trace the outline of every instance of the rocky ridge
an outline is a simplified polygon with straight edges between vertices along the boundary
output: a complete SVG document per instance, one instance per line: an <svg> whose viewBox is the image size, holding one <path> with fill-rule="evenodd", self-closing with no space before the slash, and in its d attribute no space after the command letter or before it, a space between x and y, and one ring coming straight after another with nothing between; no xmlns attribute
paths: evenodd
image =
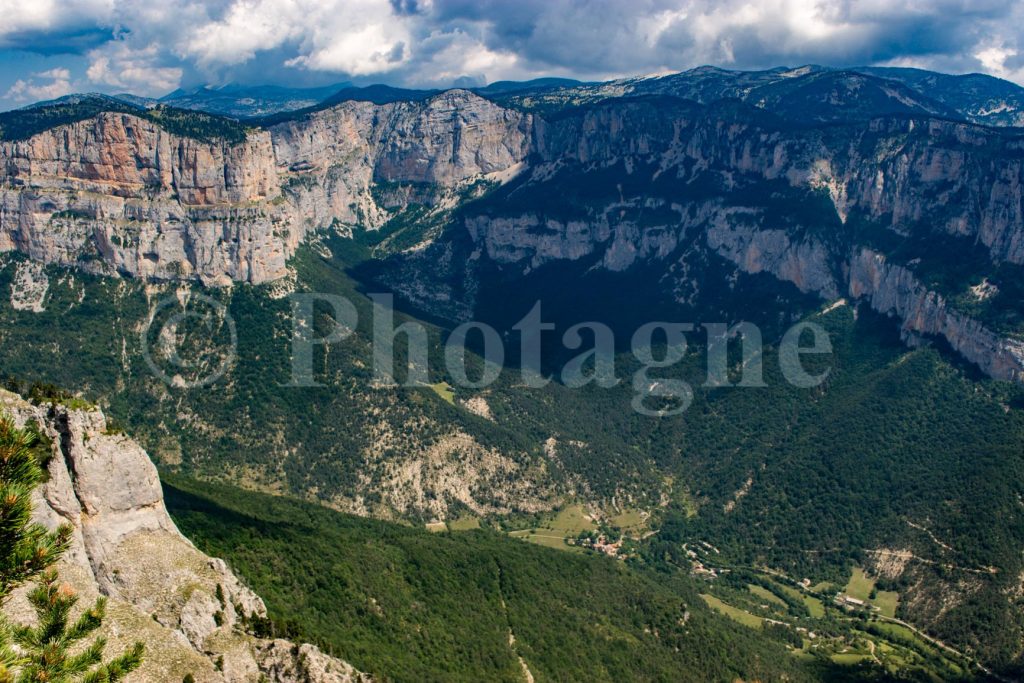
<svg viewBox="0 0 1024 683"><path fill-rule="evenodd" d="M395 183L429 186L431 196L440 197L468 180L504 170L522 160L528 149L531 116L502 108L466 91L449 91L421 103L399 102L383 105L353 101L263 130L251 129L243 142L203 141L171 133L154 122L129 113L106 112L89 119L52 128L22 141L0 142L0 250L17 250L43 262L79 266L95 272L161 279L196 279L208 285L267 282L285 276L287 259L308 231L332 226L380 226L389 216L388 204L402 206L408 198L382 198L375 189Z"/></svg>
<svg viewBox="0 0 1024 683"><path fill-rule="evenodd" d="M108 615L102 628L109 641L108 652L114 652L141 638L148 649L143 667L128 678L131 682L181 681L188 673L201 683L270 681L280 683L346 683L371 680L346 663L324 654L313 645L255 638L244 631L246 620L267 615L263 601L240 582L223 561L202 554L178 531L165 508L157 470L143 449L131 439L110 429L100 410L34 405L9 392L0 390L0 409L12 414L19 427L34 422L50 443L53 455L47 466L48 479L36 493L36 520L52 529L63 522L73 526L73 544L58 566L61 577L77 590L85 604L101 594L108 597ZM22 588L7 606L17 618L25 619L30 612Z"/></svg>
<svg viewBox="0 0 1024 683"><path fill-rule="evenodd" d="M768 273L831 302L847 295L897 319L907 336L938 335L994 378L1024 380L1024 345L953 309L943 292L929 290L906 264L890 259L882 245L946 235L987 252L990 265L1024 263L1024 141L1018 136L953 121L878 118L865 125L790 129L742 107L718 111L682 102L632 101L591 106L574 116L537 124L537 153L530 166L493 201L460 217L461 226L427 250L402 256L398 274L386 281L419 305L439 314L445 309L469 312L475 305L472 282L484 261L525 274L547 264L586 260L614 273L638 267L668 272L696 246L723 258L745 273ZM561 202L550 199L562 189Z"/></svg>
<svg viewBox="0 0 1024 683"><path fill-rule="evenodd" d="M1024 264L1024 140L1019 133L938 117L924 105L904 113L843 122L827 87L820 103L829 126L787 123L756 107L728 99L704 105L673 98L610 99L545 116L505 107L466 91L451 90L420 101L372 102L349 101L249 132L242 143L204 142L171 134L153 122L124 113L110 113L45 131L24 141L0 143L0 250L20 250L41 261L145 278L198 280L207 285L268 282L288 276L287 260L307 234L318 229L378 228L411 204L452 208L476 182L498 179L515 187L503 199L458 217L474 248L455 249L450 234L405 256L404 274L391 279L398 292L448 318L472 315L478 257L531 270L547 263L600 256L601 267L619 272L653 260L672 266L687 247L699 241L746 272L766 272L829 300L850 295L898 318L907 335L939 335L996 378L1022 379L1024 360L1019 342L951 309L945 292L930 291L877 243L946 235L987 250L991 264ZM856 99L860 80L812 70L785 72L799 97L815 97L823 79ZM902 276L862 278L864 248L884 258L884 269L904 268ZM593 185L581 201L572 201L573 184ZM855 232L868 223L870 240ZM800 208L805 204L819 211L810 217ZM821 212L821 198L827 198L829 216ZM873 290L900 281L888 293Z"/></svg>

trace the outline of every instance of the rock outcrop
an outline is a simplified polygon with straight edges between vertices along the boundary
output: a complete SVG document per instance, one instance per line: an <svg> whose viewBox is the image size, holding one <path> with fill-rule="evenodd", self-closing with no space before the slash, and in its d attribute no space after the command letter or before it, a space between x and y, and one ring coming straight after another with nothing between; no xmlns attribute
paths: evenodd
<svg viewBox="0 0 1024 683"><path fill-rule="evenodd" d="M459 217L463 231L451 231L431 248L401 256L398 275L381 278L420 307L440 315L453 311L471 316L482 261L525 274L549 263L581 261L614 272L640 267L667 275L690 268L687 259L705 260L708 253L723 258L745 274L766 273L829 301L847 295L897 319L906 337L939 336L994 378L1024 380L1024 349L1019 339L1003 336L954 308L947 293L930 291L908 266L922 246L938 238L958 243L957 252L920 253L932 270L948 268L968 250L987 272L1004 263L1024 265L1024 137L955 121L884 118L826 128L783 125L760 112L737 104L706 107L679 101L612 101L535 125L535 155L507 192L477 211L469 209ZM902 261L891 260L880 245L902 246ZM703 284L670 282L672 288L692 290Z"/></svg>
<svg viewBox="0 0 1024 683"><path fill-rule="evenodd" d="M0 143L0 251L17 250L43 262L79 266L94 272L160 279L196 279L208 285L269 282L286 275L286 261L308 231L333 225L378 227L389 217L389 208L402 206L411 197L386 195L392 183L422 188L427 196L417 196L417 201L440 198L469 180L505 170L521 161L528 154L532 116L508 110L465 91L449 91L423 102L377 105L367 102L350 102L263 130L251 130L241 143L206 142L168 132L155 122L127 113L107 113L45 131L22 141Z"/></svg>
<svg viewBox="0 0 1024 683"><path fill-rule="evenodd" d="M370 680L346 663L324 654L315 647L278 640L261 640L245 633L244 622L254 617L267 617L264 602L240 582L223 561L204 555L180 534L166 511L157 470L143 449L128 437L110 430L101 411L35 406L15 395L0 389L0 410L11 413L20 426L34 421L51 444L53 455L47 466L48 479L37 492L36 518L51 529L64 522L73 526L73 544L58 566L62 578L73 586L87 603L100 594L108 597L108 614L103 629L110 642L108 652L115 652L140 639L148 646L144 664L128 681L161 683L180 681L189 673L200 683L255 683L260 680L281 683L346 683ZM6 606L23 619L30 613L22 588Z"/></svg>
<svg viewBox="0 0 1024 683"><path fill-rule="evenodd" d="M451 317L471 315L477 257L530 270L554 261L599 257L600 267L619 272L653 260L671 264L697 242L749 273L766 272L829 300L848 293L900 318L904 330L939 335L995 377L1018 380L1024 373L1017 345L952 309L945 298L929 322L911 319L921 309L917 284L883 296L852 276L864 247L884 255L886 250L856 232L868 224L879 242L926 241L934 234L957 240L997 264L1024 265L1024 138L1017 132L932 117L924 109L902 116L838 119L830 126L784 123L760 109L732 100L703 105L678 99L609 100L546 117L504 107L466 91L452 90L421 101L379 104L351 101L248 132L241 143L204 142L167 132L155 122L127 113L108 113L0 145L0 250L20 250L40 261L80 266L95 272L164 279L195 279L209 285L276 280L288 274L287 260L310 230L379 227L411 203L451 208L480 180L518 178L507 203L458 213L474 248L460 250L448 242L407 255L412 267L430 271L425 278L398 276L394 285L415 302ZM37 307L39 288L26 270L18 306Z"/></svg>
<svg viewBox="0 0 1024 683"><path fill-rule="evenodd" d="M941 336L963 357L979 366L988 376L1024 382L1024 342L1015 339L1000 337L977 321L950 309L942 296L927 289L906 268L888 263L883 255L865 248L857 251L850 259L849 293L852 297L865 300L877 311L897 318L905 335L926 335Z"/></svg>
<svg viewBox="0 0 1024 683"><path fill-rule="evenodd" d="M290 218L274 202L281 196L268 132L253 132L243 143L205 142L169 133L155 123L129 114L105 113L86 120L50 129L23 141L0 143L0 250L16 249L44 262L80 266L93 271L165 279L194 278L210 284L226 284L234 280L256 282L277 278L285 274L285 259L301 235L293 234Z"/></svg>

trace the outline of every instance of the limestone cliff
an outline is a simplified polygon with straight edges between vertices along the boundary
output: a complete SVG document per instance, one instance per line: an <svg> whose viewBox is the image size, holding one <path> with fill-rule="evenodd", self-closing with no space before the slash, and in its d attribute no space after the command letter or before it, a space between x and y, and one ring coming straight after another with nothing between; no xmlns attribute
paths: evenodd
<svg viewBox="0 0 1024 683"><path fill-rule="evenodd" d="M236 281L261 283L285 276L287 259L308 230L336 225L380 226L388 217L388 207L404 205L402 196L381 202L373 190L397 182L429 188L430 195L438 198L467 180L504 170L522 160L528 151L531 117L502 108L465 91L449 91L423 102L376 105L365 102L350 102L263 130L252 129L241 143L206 142L168 132L153 121L127 113L109 113L47 130L22 141L0 143L0 250L19 250L43 262L79 266L96 272L162 279L197 279L208 285L226 285Z"/></svg>
<svg viewBox="0 0 1024 683"><path fill-rule="evenodd" d="M58 566L59 572L88 602L102 594L110 599L103 633L110 639L109 652L119 651L135 640L143 640L148 648L144 664L128 681L161 683L181 680L190 673L200 682L344 683L370 680L346 663L325 655L313 646L257 639L245 633L242 622L254 616L267 616L263 601L240 582L223 561L204 555L179 533L164 506L161 487L155 466L140 446L126 436L110 431L101 411L35 406L8 392L0 391L0 409L11 413L20 426L34 421L52 444L53 456L48 465L48 479L37 493L36 518L50 528L66 522L74 528L73 544ZM24 619L30 612L22 588L7 607Z"/></svg>
<svg viewBox="0 0 1024 683"><path fill-rule="evenodd" d="M950 309L943 297L927 289L905 268L887 263L883 255L868 249L861 249L852 256L850 262L849 292L852 297L866 300L875 310L899 318L904 334L941 336L966 359L974 363L990 376L1009 380L1024 381L1024 341L999 336L977 321Z"/></svg>
<svg viewBox="0 0 1024 683"><path fill-rule="evenodd" d="M381 105L352 101L271 127L275 161L288 195L297 208L296 218L314 228L335 223L377 228L389 217L388 207L403 205L411 196L393 196L391 185L403 184L417 201L433 202L466 181L509 169L524 159L529 150L532 117L504 108L465 91L453 90L421 102L398 102Z"/></svg>
<svg viewBox="0 0 1024 683"><path fill-rule="evenodd" d="M16 249L44 262L81 266L94 271L165 279L194 278L213 284L226 284L233 280L258 282L283 276L289 246L299 240L286 216L273 202L280 194L269 133L257 131L240 144L209 143L168 133L157 124L129 114L105 113L84 121L54 128L22 141L0 143L0 250Z"/></svg>
<svg viewBox="0 0 1024 683"><path fill-rule="evenodd" d="M1017 132L918 115L835 121L830 127L781 121L762 110L732 100L705 105L670 98L613 100L543 116L501 106L465 91L452 90L421 101L380 104L351 101L248 132L241 142L205 142L168 132L153 121L126 113L108 113L0 145L0 250L18 250L44 262L79 266L97 272L163 279L197 279L208 285L267 282L287 275L287 259L312 229L378 228L410 204L454 208L480 179L511 181L504 192L457 213L458 225L430 248L407 252L402 272L385 280L412 301L447 318L471 316L479 258L529 271L547 263L597 258L601 267L618 272L652 262L668 273L698 244L750 273L768 273L828 300L849 294L897 317L906 332L939 336L995 377L1013 379L1024 377L1020 344L951 309L949 292L924 292L907 265L914 255L894 262L885 245L926 242L938 235L982 252L991 270L1002 264L1024 265L1024 138ZM892 277L861 279L864 248L885 257L885 270L902 267L901 284L885 295L866 283L890 284ZM33 308L38 297L28 282L22 307ZM459 248L454 242L468 237L473 246ZM438 233L423 234L421 248Z"/></svg>
<svg viewBox="0 0 1024 683"><path fill-rule="evenodd" d="M823 128L789 126L738 105L708 107L677 101L626 101L587 108L575 115L536 123L535 150L528 169L483 207L463 212L461 226L428 250L403 255L397 275L384 279L421 307L444 316L445 309L469 316L478 287L474 282L483 260L525 274L547 264L585 260L609 271L643 268L667 274L686 269L694 254L711 252L746 273L767 273L830 301L848 295L898 319L906 337L939 336L994 378L1024 380L1024 348L1019 338L1003 336L952 307L947 293L929 290L906 264L923 255L929 268L949 270L966 250L978 251L985 271L1024 262L1024 143L1019 134L950 121L879 118L868 122ZM935 237L960 241L953 253L915 253ZM903 262L887 258L884 245L902 246ZM675 290L699 289L703 283L671 281Z"/></svg>

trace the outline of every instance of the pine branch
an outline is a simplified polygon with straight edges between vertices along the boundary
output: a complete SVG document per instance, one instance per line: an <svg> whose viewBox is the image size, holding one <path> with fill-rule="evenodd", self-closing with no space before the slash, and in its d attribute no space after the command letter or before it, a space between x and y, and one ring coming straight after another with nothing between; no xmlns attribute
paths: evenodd
<svg viewBox="0 0 1024 683"><path fill-rule="evenodd" d="M72 531L70 526L65 525L52 532L32 521L32 493L41 481L43 473L31 449L39 437L32 429L17 429L9 415L0 415L0 602L8 595L12 589L53 565L70 544Z"/></svg>
<svg viewBox="0 0 1024 683"><path fill-rule="evenodd" d="M18 430L9 416L0 415L0 604L13 588L38 576L38 584L27 596L36 613L36 626L15 626L0 614L0 683L67 683L82 680L92 683L115 683L140 666L143 654L143 643L137 643L128 651L104 666L101 662L106 639L98 638L79 653L73 655L68 652L75 644L91 635L101 626L107 601L101 598L69 625L69 620L78 598L71 586L60 582L56 571L49 569L70 545L72 528L65 525L52 532L31 521L33 509L32 492L42 479L42 471L30 449L36 437L30 430ZM25 654L20 657L11 644L16 644Z"/></svg>
<svg viewBox="0 0 1024 683"><path fill-rule="evenodd" d="M99 597L93 607L83 613L75 623L66 632L65 636L67 643L74 643L84 638L99 628L105 615L106 597Z"/></svg>
<svg viewBox="0 0 1024 683"><path fill-rule="evenodd" d="M88 675L83 679L83 683L116 683L122 680L130 673L135 670L141 665L145 649L142 642L136 642L132 648L124 654L105 665L96 671Z"/></svg>

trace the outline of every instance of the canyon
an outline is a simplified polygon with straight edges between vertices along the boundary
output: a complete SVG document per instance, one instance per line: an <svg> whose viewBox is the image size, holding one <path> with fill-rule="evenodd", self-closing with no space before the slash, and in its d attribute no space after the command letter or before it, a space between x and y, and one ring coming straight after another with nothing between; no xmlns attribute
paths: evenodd
<svg viewBox="0 0 1024 683"><path fill-rule="evenodd" d="M1015 381L1024 377L1024 347L1019 336L994 330L949 306L950 293L929 289L904 262L895 262L878 243L943 234L985 250L990 264L1024 265L1024 138L1013 131L940 118L931 109L822 126L784 124L763 110L728 99L705 104L658 95L603 100L551 114L503 105L466 91L452 89L421 101L347 102L247 128L241 142L184 136L131 113L107 112L0 144L0 250L16 250L45 263L79 267L95 273L161 280L195 280L209 286L268 282L288 277L288 262L298 245L315 231L377 230L418 206L447 222L441 233L423 234L417 247L399 255L397 274L386 280L411 301L448 317L466 318L474 308L472 279L481 259L529 271L550 262L570 262L599 254L601 268L615 272L638 268L670 270L684 260L681 251L699 244L749 273L765 272L830 301L848 295L896 318L906 337L939 336L993 377ZM552 197L578 183L592 183L588 197L548 207L525 205L513 195ZM779 196L816 210L778 213ZM473 247L453 250L453 243L469 238ZM467 296L452 293L456 281Z"/></svg>

